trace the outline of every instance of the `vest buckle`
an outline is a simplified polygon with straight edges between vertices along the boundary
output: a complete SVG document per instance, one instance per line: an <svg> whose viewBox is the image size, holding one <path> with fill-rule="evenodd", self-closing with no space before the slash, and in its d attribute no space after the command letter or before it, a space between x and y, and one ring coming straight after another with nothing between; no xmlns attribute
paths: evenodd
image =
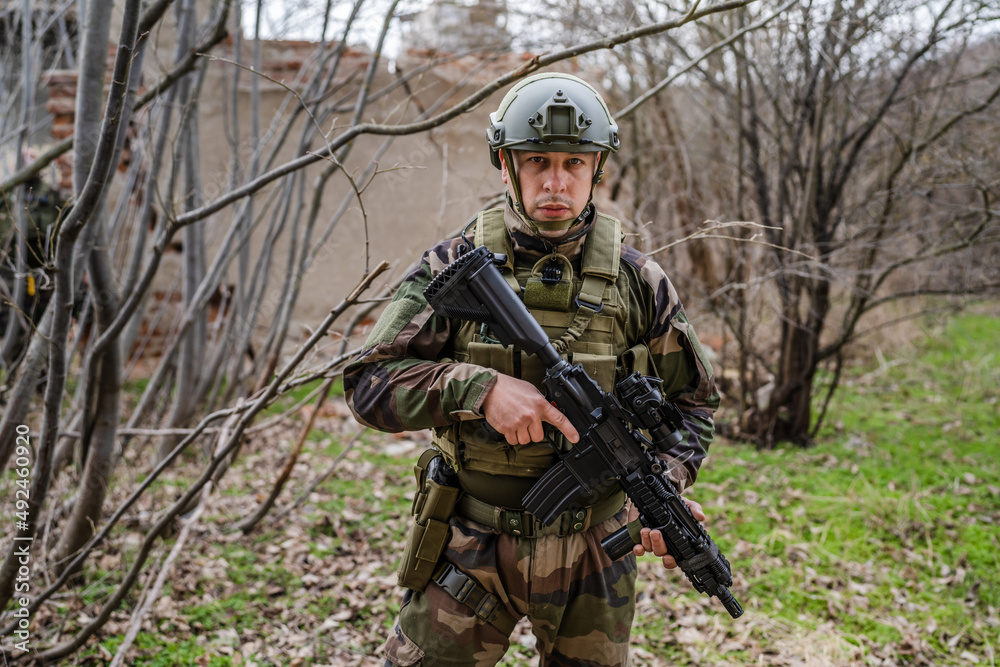
<svg viewBox="0 0 1000 667"><path fill-rule="evenodd" d="M575 297L574 305L578 308L585 307L591 309L595 315L603 311L604 305L603 301L598 301L596 305L585 299L580 298L585 295L581 292Z"/></svg>

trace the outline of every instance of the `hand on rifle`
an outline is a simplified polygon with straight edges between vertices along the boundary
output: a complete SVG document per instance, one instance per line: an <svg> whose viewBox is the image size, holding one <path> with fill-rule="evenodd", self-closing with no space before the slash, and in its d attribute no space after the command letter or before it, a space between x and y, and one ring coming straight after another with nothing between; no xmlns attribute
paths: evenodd
<svg viewBox="0 0 1000 667"><path fill-rule="evenodd" d="M642 537L642 544L636 544L633 551L638 558L650 551L655 555L661 557L665 568L672 569L678 567L675 559L669 555L665 542L659 530L652 530L647 527L643 527L640 532ZM682 498L696 519L703 522L706 518L701 505L697 502L687 498ZM630 522L638 519L638 511L633 505L630 509L628 520Z"/></svg>
<svg viewBox="0 0 1000 667"><path fill-rule="evenodd" d="M497 431L502 434L510 445L526 444L543 441L544 437L543 421L552 424L573 443L579 441L579 434L563 413L550 403L535 386L529 382L498 373L496 385L489 392L483 404L483 412L487 422Z"/></svg>

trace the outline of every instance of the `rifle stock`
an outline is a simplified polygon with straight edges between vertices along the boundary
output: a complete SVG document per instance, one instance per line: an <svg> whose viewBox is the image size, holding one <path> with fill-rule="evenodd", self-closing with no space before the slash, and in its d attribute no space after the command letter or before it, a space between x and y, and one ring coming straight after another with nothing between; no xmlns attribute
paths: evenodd
<svg viewBox="0 0 1000 667"><path fill-rule="evenodd" d="M435 311L442 316L488 324L504 346L513 344L531 354L537 354L546 364L559 358L541 327L530 315L496 268L495 262L503 263L503 256L495 256L484 247L480 246L463 254L439 273L424 291L424 296Z"/></svg>
<svg viewBox="0 0 1000 667"><path fill-rule="evenodd" d="M560 357L541 328L496 268L497 257L481 246L461 255L434 278L423 293L436 313L446 317L486 323L504 346L513 345L538 356L548 369L542 383L547 397L564 413L582 437L568 452L557 452L560 460L538 480L523 498L524 507L548 526L563 512L571 507L592 504L601 488L613 479L619 483L638 511L641 524L660 531L668 550L697 591L717 597L734 619L744 612L728 589L733 584L729 562L685 504L675 484L669 478L654 452L666 452L682 441L683 417L677 408L664 400L658 389L659 379L633 374L616 385L625 406L591 379L580 365L571 365ZM603 549L614 560L626 556L637 542L637 531L625 527L601 541Z"/></svg>

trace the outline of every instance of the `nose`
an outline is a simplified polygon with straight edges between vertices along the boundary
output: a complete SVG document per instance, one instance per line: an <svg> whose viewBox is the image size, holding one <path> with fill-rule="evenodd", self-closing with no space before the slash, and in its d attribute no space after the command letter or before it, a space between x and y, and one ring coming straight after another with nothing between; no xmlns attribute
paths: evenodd
<svg viewBox="0 0 1000 667"><path fill-rule="evenodd" d="M545 171L544 176L544 185L546 192L553 193L558 193L566 190L567 173L563 166L557 163L551 163Z"/></svg>

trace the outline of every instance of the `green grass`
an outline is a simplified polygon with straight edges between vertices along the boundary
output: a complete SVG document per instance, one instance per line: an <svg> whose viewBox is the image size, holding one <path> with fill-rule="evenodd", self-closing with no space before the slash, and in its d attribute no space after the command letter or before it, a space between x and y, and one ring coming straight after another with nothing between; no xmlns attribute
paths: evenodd
<svg viewBox="0 0 1000 667"><path fill-rule="evenodd" d="M239 644L239 638L259 632L263 619L268 617L276 595L288 595L303 588L302 580L278 563L261 558L262 547L274 538L271 533L248 539L246 544L222 544L214 557L226 562L224 577L200 576L193 590L176 591L170 583L163 593L176 600L190 602L180 605L176 617L156 620L156 633L140 632L131 651L138 656L131 664L149 667L164 667L178 665L196 665L227 666L232 664L231 649ZM120 634L103 639L101 645L113 655L123 638Z"/></svg>
<svg viewBox="0 0 1000 667"><path fill-rule="evenodd" d="M215 655L206 655L206 649L194 638L165 643L146 633L141 633L136 639L134 646L140 651L140 656L129 663L137 667L175 667L179 665L205 665L209 667L228 667L234 663L229 656ZM112 656L123 640L119 636L100 643ZM92 655L96 654L95 650L87 652Z"/></svg>
<svg viewBox="0 0 1000 667"><path fill-rule="evenodd" d="M1000 469L997 440L1000 430L1000 319L969 314L953 319L914 347L894 349L895 357L871 359L847 370L814 447L757 451L753 446L722 441L714 444L691 496L705 505L708 529L732 564L735 594L747 612L733 622L717 603L697 593L679 572L664 572L657 559L642 559L638 611L632 634L635 666L789 664L830 665L946 665L993 665L1000 640ZM306 503L279 522L264 521L251 536L232 535L231 526L251 502L203 519L214 531L189 545L188 568L171 579L169 597L177 614L154 614L155 631L138 635L135 665L235 664L232 641L265 649L290 632L299 632L317 664L338 664L348 656L373 655L400 608L393 573L403 540L413 490L412 463L418 450L404 456L385 453L392 436L367 435ZM308 439L302 458L309 473L294 475L287 490L296 495L340 454L348 439L320 426ZM278 455L250 465L259 451L248 451L225 483L223 498L263 493L246 482L276 476ZM535 652L518 646L515 640L504 666L534 665ZM83 602L94 603L110 594L116 577L105 583L97 577ZM271 410L276 414L302 399L315 386L299 388ZM108 633L100 644L113 654L122 636ZM158 492L169 497L179 491L166 483Z"/></svg>
<svg viewBox="0 0 1000 667"><path fill-rule="evenodd" d="M730 558L734 573L746 580L738 594L751 612L810 631L834 625L842 638L864 651L908 647L893 658L903 664L921 664L918 655L937 664L967 664L954 656L963 650L988 660L987 642L996 643L997 608L1000 604L1000 468L997 462L1000 415L996 405L1000 378L995 350L1000 350L1000 326L995 318L967 315L950 321L944 331L908 356L855 368L831 404L828 423L813 448L756 451L744 445L715 444L692 495L706 504L710 531Z"/></svg>

